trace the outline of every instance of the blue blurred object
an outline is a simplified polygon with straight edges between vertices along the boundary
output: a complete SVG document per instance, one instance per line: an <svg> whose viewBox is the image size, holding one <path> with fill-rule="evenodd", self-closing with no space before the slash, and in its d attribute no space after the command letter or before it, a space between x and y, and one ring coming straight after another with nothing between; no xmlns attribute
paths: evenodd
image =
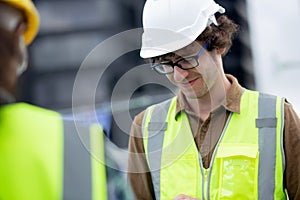
<svg viewBox="0 0 300 200"><path fill-rule="evenodd" d="M111 113L106 111L102 109L96 109L95 111L89 110L76 113L74 113L62 114L63 120L71 120L76 121L76 123L92 124L97 123L101 125L105 133L108 138L111 138ZM95 118L94 111L96 115L96 120Z"/></svg>

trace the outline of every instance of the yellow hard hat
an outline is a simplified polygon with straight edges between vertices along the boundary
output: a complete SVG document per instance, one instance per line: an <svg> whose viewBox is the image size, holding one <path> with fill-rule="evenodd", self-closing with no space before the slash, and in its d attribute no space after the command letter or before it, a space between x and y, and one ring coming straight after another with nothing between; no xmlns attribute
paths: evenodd
<svg viewBox="0 0 300 200"><path fill-rule="evenodd" d="M24 33L24 37L26 45L29 45L35 37L37 33L38 32L40 19L39 18L39 14L36 8L32 2L31 0L1 0L9 4L14 7L23 11L26 17L27 21L27 28L25 32Z"/></svg>

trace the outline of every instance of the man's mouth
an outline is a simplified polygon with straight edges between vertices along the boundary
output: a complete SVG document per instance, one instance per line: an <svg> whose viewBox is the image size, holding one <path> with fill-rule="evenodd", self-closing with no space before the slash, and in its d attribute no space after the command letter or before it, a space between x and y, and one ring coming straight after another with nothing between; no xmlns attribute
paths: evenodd
<svg viewBox="0 0 300 200"><path fill-rule="evenodd" d="M180 83L181 86L184 87L190 87L196 82L198 78L197 78L190 80Z"/></svg>

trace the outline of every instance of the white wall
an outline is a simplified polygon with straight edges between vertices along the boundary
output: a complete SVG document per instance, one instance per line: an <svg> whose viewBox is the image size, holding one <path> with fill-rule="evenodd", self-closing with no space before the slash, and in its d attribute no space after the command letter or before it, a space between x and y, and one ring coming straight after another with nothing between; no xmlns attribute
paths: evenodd
<svg viewBox="0 0 300 200"><path fill-rule="evenodd" d="M283 1L271 0L248 0L248 16L252 49L254 62L254 69L256 85L257 90L282 96L286 97L293 105L299 116L300 114L300 0L287 0Z"/></svg>

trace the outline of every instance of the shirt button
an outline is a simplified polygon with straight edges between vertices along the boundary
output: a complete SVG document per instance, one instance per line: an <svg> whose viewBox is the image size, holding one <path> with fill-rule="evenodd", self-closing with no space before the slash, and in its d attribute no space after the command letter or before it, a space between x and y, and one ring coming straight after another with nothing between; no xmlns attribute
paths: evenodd
<svg viewBox="0 0 300 200"><path fill-rule="evenodd" d="M202 131L205 132L207 132L207 127L202 127Z"/></svg>

